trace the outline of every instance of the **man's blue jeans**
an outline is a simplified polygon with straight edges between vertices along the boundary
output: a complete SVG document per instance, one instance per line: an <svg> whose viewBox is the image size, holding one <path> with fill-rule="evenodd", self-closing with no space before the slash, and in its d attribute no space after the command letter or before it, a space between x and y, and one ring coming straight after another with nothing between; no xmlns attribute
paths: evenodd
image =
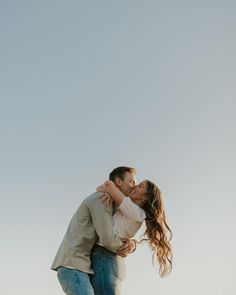
<svg viewBox="0 0 236 295"><path fill-rule="evenodd" d="M92 286L90 280L89 274L86 273L75 269L72 269L64 267L59 267L57 271L57 276L61 286L64 292L68 295L93 295L95 294Z"/></svg>
<svg viewBox="0 0 236 295"><path fill-rule="evenodd" d="M95 245L91 256L92 268L94 272L93 275L80 271L76 269L72 269L64 267L59 267L57 271L57 276L61 286L64 292L68 295L121 295L121 285L126 275L126 271L125 262L124 258L113 253L107 250L103 247Z"/></svg>
<svg viewBox="0 0 236 295"><path fill-rule="evenodd" d="M94 275L90 275L91 282L94 289L95 295L121 295L121 285L126 275L126 271L125 262L124 258L113 253L98 245L95 245L91 256L92 268L94 272Z"/></svg>

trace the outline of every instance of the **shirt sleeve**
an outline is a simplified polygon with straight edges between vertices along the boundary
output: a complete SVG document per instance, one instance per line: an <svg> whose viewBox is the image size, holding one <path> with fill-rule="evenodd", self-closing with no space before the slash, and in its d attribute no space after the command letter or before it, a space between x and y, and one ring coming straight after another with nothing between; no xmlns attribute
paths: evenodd
<svg viewBox="0 0 236 295"><path fill-rule="evenodd" d="M91 203L90 207L93 224L94 226L100 241L104 247L113 252L116 253L123 244L122 240L119 236L115 234L113 227L112 208L105 208L102 203L99 197L96 197Z"/></svg>
<svg viewBox="0 0 236 295"><path fill-rule="evenodd" d="M121 212L123 214L129 218L134 220L137 221L142 222L146 217L145 211L133 202L129 197L125 197L122 202L119 206L118 208Z"/></svg>

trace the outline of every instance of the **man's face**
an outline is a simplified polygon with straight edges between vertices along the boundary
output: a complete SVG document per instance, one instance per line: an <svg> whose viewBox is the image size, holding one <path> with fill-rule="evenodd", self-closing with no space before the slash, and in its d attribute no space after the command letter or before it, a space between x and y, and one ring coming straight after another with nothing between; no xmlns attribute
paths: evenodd
<svg viewBox="0 0 236 295"><path fill-rule="evenodd" d="M128 196L132 190L136 183L136 175L134 173L126 172L123 180L121 178L117 177L115 181L116 186L121 190L124 195Z"/></svg>

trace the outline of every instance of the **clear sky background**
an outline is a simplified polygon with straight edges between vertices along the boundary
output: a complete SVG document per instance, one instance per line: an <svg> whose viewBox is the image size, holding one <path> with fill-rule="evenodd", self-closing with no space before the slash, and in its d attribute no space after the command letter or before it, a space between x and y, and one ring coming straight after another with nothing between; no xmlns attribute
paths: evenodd
<svg viewBox="0 0 236 295"><path fill-rule="evenodd" d="M7 1L1 0L0 5L0 32L1 36L0 57L0 139L0 179L1 277L0 294L17 295L63 294L55 273L49 269L72 216L82 200L95 190L96 186L107 179L109 173L115 166L128 165L138 168L138 181L148 178L158 184L163 192L168 222L174 234L172 243L174 253L173 272L167 279L159 279L158 268L152 266L150 249L145 245L127 258L127 278L123 286L123 294L129 295L158 294L167 295L236 294L235 279L236 254L235 219L236 199L235 177L236 125L236 89L235 85L236 65L236 1L148 1L81 1L75 0Z"/></svg>

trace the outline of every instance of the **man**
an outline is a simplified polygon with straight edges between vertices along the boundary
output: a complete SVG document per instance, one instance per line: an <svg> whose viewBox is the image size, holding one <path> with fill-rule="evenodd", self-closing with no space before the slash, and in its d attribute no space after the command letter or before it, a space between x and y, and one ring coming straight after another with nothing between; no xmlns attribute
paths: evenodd
<svg viewBox="0 0 236 295"><path fill-rule="evenodd" d="M97 243L101 246L95 246L102 250L105 256L108 252L112 257L112 264L116 264L118 260L117 255L111 253L116 253L125 256L129 253L135 245L130 241L127 241L125 245L123 241L113 232L112 208L105 208L102 203L100 198L102 193L96 192L85 199L79 207L72 218L66 233L51 267L51 269L56 270L58 279L64 291L67 295L98 295L98 291L101 295L106 295L99 279L93 279L93 287L90 280L91 276L97 277L91 266L91 255L95 244ZM136 172L134 168L126 167L122 166L115 169L109 174L109 179L114 181L117 187L126 195L130 193L136 181ZM117 276L110 273L113 271L120 271L116 268L108 268L107 275L106 285L111 287L108 295L119 294L120 290L120 280L116 280Z"/></svg>

